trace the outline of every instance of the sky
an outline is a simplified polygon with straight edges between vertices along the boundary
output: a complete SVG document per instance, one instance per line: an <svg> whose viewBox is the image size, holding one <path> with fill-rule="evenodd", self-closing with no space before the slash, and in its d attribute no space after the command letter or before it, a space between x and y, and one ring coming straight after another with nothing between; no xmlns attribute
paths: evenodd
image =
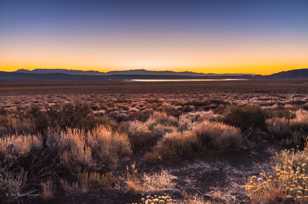
<svg viewBox="0 0 308 204"><path fill-rule="evenodd" d="M106 71L112 70L135 69L190 71L208 73L244 73L267 74L297 68L308 68L308 0L156 0L0 0L0 70L11 71L22 68L30 69L39 68L59 68Z"/></svg>

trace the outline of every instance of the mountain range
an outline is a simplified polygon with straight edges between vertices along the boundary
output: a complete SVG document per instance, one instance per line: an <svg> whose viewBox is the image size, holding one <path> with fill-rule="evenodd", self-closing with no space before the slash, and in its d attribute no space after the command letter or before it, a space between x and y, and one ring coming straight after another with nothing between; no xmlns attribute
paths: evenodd
<svg viewBox="0 0 308 204"><path fill-rule="evenodd" d="M105 72L91 71L72 70L66 69L38 69L30 70L22 69L12 72L0 72L0 80L10 80L33 79L55 79L53 80L62 79L124 79L156 79L161 78L166 79L170 79L211 78L227 78L262 79L281 79L304 78L308 78L308 68L301 69L297 69L275 73L271 75L264 75L242 74L220 74L210 73L206 74L202 73L188 72L161 71L151 71L143 69L116 71Z"/></svg>

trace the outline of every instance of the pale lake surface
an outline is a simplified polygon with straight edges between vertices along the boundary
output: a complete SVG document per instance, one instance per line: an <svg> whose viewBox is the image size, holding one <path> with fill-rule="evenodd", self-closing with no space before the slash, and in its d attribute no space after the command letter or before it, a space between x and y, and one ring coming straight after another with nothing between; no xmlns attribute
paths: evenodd
<svg viewBox="0 0 308 204"><path fill-rule="evenodd" d="M240 81L247 80L249 79L244 79L240 78L236 79L230 78L222 78L220 79L131 79L128 81L137 82L200 82L205 81L203 82L220 81Z"/></svg>

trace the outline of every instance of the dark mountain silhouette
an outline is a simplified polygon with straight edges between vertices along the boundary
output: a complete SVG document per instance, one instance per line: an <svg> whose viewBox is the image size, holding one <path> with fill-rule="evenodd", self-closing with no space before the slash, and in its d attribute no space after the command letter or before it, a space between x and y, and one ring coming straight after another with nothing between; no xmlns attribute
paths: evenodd
<svg viewBox="0 0 308 204"><path fill-rule="evenodd" d="M35 69L31 71L29 70L24 69L20 69L16 71L16 73L31 74L59 74L76 75L85 75L96 76L103 75L103 73L96 71L85 71L77 70L59 69Z"/></svg>
<svg viewBox="0 0 308 204"><path fill-rule="evenodd" d="M191 72L158 71L151 71L142 69L106 72L92 71L71 70L65 69L36 69L31 71L29 70L21 69L14 72L0 72L0 80L50 80L66 80L77 79L90 80L94 79L105 80L116 79L120 80L131 79L183 79L206 78L228 78L261 79L283 79L304 78L308 78L308 69L299 69L276 73L271 75L266 76L246 74L219 74L209 73L207 74Z"/></svg>
<svg viewBox="0 0 308 204"><path fill-rule="evenodd" d="M256 75L242 74L222 74L206 73L208 74L191 72L186 71L186 72L164 71L152 71L141 69L135 69L137 70L133 70L115 71L107 72L105 75L111 78L126 79L161 79L159 78L168 79L179 79L206 78L254 78L255 76Z"/></svg>
<svg viewBox="0 0 308 204"><path fill-rule="evenodd" d="M111 71L106 73L106 75L123 75L128 76L133 75L137 76L138 75L151 75L168 76L192 76L196 77L201 76L205 76L206 74L201 73L187 72L183 72L165 71L153 71L142 69L134 69L136 70L131 70L115 71Z"/></svg>
<svg viewBox="0 0 308 204"><path fill-rule="evenodd" d="M273 74L268 77L272 78L279 79L284 79L301 78L308 78L308 68L304 68L302 69L298 69L287 71L280 72Z"/></svg>

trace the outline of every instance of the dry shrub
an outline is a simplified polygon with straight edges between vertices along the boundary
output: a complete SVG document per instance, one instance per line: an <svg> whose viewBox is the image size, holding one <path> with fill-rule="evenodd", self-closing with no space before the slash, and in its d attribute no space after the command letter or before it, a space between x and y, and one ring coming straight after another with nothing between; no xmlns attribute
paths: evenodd
<svg viewBox="0 0 308 204"><path fill-rule="evenodd" d="M9 116L6 111L2 108L0 108L0 136L8 132L7 131L7 130L9 126Z"/></svg>
<svg viewBox="0 0 308 204"><path fill-rule="evenodd" d="M196 112L192 112L180 115L178 125L178 130L183 131L187 130L191 130L194 126L194 125L199 123L203 121L210 121L212 122L217 121L221 121L222 119L222 115L216 114L212 111L200 111Z"/></svg>
<svg viewBox="0 0 308 204"><path fill-rule="evenodd" d="M244 106L240 107L231 107L225 117L224 122L233 126L238 127L242 130L246 130L250 128L256 128L265 129L266 125L265 122L266 118L266 114L265 113L260 107L256 106Z"/></svg>
<svg viewBox="0 0 308 204"><path fill-rule="evenodd" d="M152 146L157 140L157 135L154 135L149 129L146 123L139 121L133 121L129 123L128 132L129 139L131 143L133 151L136 152L138 152L145 148L148 148Z"/></svg>
<svg viewBox="0 0 308 204"><path fill-rule="evenodd" d="M115 177L110 173L89 172L85 172L78 174L77 181L71 182L66 181L68 180L63 180L63 178L60 182L62 188L66 194L73 194L86 193L92 190L96 190L97 191L101 189L102 188L108 188L112 186L113 186L116 181Z"/></svg>
<svg viewBox="0 0 308 204"><path fill-rule="evenodd" d="M241 131L237 128L218 122L211 122L205 121L195 126L192 130L197 136L203 145L205 145L210 148L214 149L223 150L229 150L233 148L237 148L240 147L242 140Z"/></svg>
<svg viewBox="0 0 308 204"><path fill-rule="evenodd" d="M178 122L177 118L176 118L172 116L167 115L167 113L163 112L154 112L149 118L146 122L150 128L150 129L154 127L158 124L164 125L167 126L177 126Z"/></svg>
<svg viewBox="0 0 308 204"><path fill-rule="evenodd" d="M47 142L48 147L58 153L60 160L66 167L71 168L72 166L77 167L81 165L91 166L93 164L92 155L92 150L86 143L86 133L83 131L75 129L68 129L68 130L59 134L50 131L48 135Z"/></svg>
<svg viewBox="0 0 308 204"><path fill-rule="evenodd" d="M148 174L146 173L141 176L137 175L132 175L128 176L127 183L126 181L129 190L139 192L152 192L166 190L171 189L175 187L175 181L176 177L172 175L167 171L166 170L162 170L162 171L156 173Z"/></svg>
<svg viewBox="0 0 308 204"><path fill-rule="evenodd" d="M130 141L134 152L141 152L146 149L152 148L162 136L166 134L175 130L177 125L178 125L178 121L175 117L171 116L168 116L166 113L162 112L154 112L148 119L147 121L143 122L135 120L128 123L128 130L127 130Z"/></svg>
<svg viewBox="0 0 308 204"><path fill-rule="evenodd" d="M89 105L85 104L77 103L70 103L59 106L54 106L50 107L46 110L42 110L37 106L31 106L29 110L26 112L24 117L30 119L33 131L36 132L45 133L50 128L59 128L63 130L67 128L73 128L84 129L89 130L93 128L97 125L99 121L94 115Z"/></svg>
<svg viewBox="0 0 308 204"><path fill-rule="evenodd" d="M127 135L123 133L115 132L113 132L108 128L101 126L96 128L92 131L88 133L87 137L87 141L92 150L93 157L98 161L101 162L101 161L107 163L116 164L119 160L121 158L130 155L131 151L131 148L129 140Z"/></svg>
<svg viewBox="0 0 308 204"><path fill-rule="evenodd" d="M297 129L298 131L298 129L303 131L308 132L308 112L300 109L301 110L296 111L295 114L295 118L291 119L290 122L292 129Z"/></svg>
<svg viewBox="0 0 308 204"><path fill-rule="evenodd" d="M143 195L138 203L139 204L147 204L151 203L156 204L174 204L179 203L174 199L172 199L172 195L166 194L161 195L159 194L155 194L153 195Z"/></svg>
<svg viewBox="0 0 308 204"><path fill-rule="evenodd" d="M114 132L109 128L103 126L99 126L93 130L87 132L75 129L69 129L59 135L53 133L49 134L48 139L48 146L55 149L60 155L61 159L67 167L71 167L77 165L87 166L98 165L103 165L107 167L111 167L117 164L118 160L122 157L129 155L131 151L130 148L130 144L127 135L122 133Z"/></svg>
<svg viewBox="0 0 308 204"><path fill-rule="evenodd" d="M33 148L37 148L41 147L42 144L38 136L32 135L18 135L14 134L16 135L11 135L1 138L0 139L0 153L4 155L5 157L22 156L28 154L32 149Z"/></svg>
<svg viewBox="0 0 308 204"><path fill-rule="evenodd" d="M6 121L3 121L0 126L3 125L3 128L1 128L1 133L4 137L7 134L12 134L23 133L21 134L28 133L36 133L35 128L31 120L23 114L19 112L15 113L8 114L4 117L6 117Z"/></svg>
<svg viewBox="0 0 308 204"><path fill-rule="evenodd" d="M186 131L182 132L175 132L169 133L161 140L157 144L153 149L152 152L146 154L144 158L148 161L157 160L175 160L181 158L190 158L196 155L209 151L217 151L222 152L232 150L240 147L242 140L241 133L239 129L226 125L222 123L205 121L198 124L191 130Z"/></svg>
<svg viewBox="0 0 308 204"><path fill-rule="evenodd" d="M48 180L46 181L41 183L41 194L40 194L43 199L50 199L54 197L54 185L52 181L53 180Z"/></svg>
<svg viewBox="0 0 308 204"><path fill-rule="evenodd" d="M202 197L196 195L194 196L186 196L182 202L179 203L181 204L211 204L211 202L209 201L204 200Z"/></svg>
<svg viewBox="0 0 308 204"><path fill-rule="evenodd" d="M153 150L145 155L145 160L149 161L162 160L175 160L179 158L189 158L193 156L198 150L200 146L197 136L192 132L191 131L187 131L185 132L175 132L167 134L162 140L158 142L156 146L153 149Z"/></svg>
<svg viewBox="0 0 308 204"><path fill-rule="evenodd" d="M308 131L308 112L303 110L297 110L295 113L295 117L290 119L291 118L279 118L275 117L268 120L267 121L268 128L274 133L278 134L282 134L286 132L286 131L295 130Z"/></svg>
<svg viewBox="0 0 308 204"><path fill-rule="evenodd" d="M13 173L3 169L0 169L0 203L10 200L15 199L17 199L22 195L24 186L25 186L27 179L27 174L23 171L22 171L18 173Z"/></svg>
<svg viewBox="0 0 308 204"><path fill-rule="evenodd" d="M308 201L308 145L307 143L304 150L300 152L288 151L283 151L276 156L275 160L276 164L273 168L273 173L267 173L263 172L258 176L253 176L249 178L247 183L245 186L246 191L251 200L255 203L262 203L273 202L279 200L284 200L288 199L298 201L304 203Z"/></svg>
<svg viewBox="0 0 308 204"><path fill-rule="evenodd" d="M290 126L290 120L285 118L272 118L267 120L266 119L267 128L268 126L268 131L276 136L280 137L284 137L290 134L291 131Z"/></svg>
<svg viewBox="0 0 308 204"><path fill-rule="evenodd" d="M272 135L275 139L279 141L284 145L292 147L296 147L299 146L303 148L303 146L307 137L308 127L308 115L307 111L299 110L295 112L295 117L291 119L285 118L273 118L269 119L266 121L268 130Z"/></svg>
<svg viewBox="0 0 308 204"><path fill-rule="evenodd" d="M54 192L56 193L58 189L60 180L67 179L71 180L66 184L76 191L77 188L88 189L95 189L95 186L108 186L106 174L102 175L94 172L83 174L81 172L95 169L95 171L105 172L116 167L120 159L131 154L130 143L126 134L113 131L109 128L103 126L99 126L91 131L86 131L75 129L70 129L60 132L49 130L46 136L46 146L42 146L42 137L30 135L14 135L5 137L0 139L0 152L1 156L9 158L14 158L14 160L4 160L5 164L10 170L16 167L25 169L29 171L30 179L34 180L40 186L42 198L51 198ZM19 192L19 189L17 185L21 185L19 177L3 174L0 173L0 193L12 192L14 195L14 189ZM45 179L51 175L58 175L53 183ZM24 185L24 179L21 184ZM33 148L37 148L34 152Z"/></svg>

